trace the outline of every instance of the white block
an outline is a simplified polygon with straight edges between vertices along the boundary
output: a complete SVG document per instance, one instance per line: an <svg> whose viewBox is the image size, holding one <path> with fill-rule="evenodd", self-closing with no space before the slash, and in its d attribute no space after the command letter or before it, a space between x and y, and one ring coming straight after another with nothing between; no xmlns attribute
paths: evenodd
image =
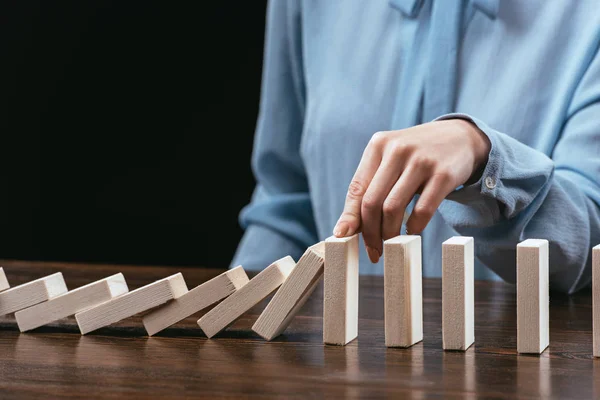
<svg viewBox="0 0 600 400"><path fill-rule="evenodd" d="M10 288L10 286L5 274L5 273L2 267L0 267L0 291L3 291Z"/></svg>
<svg viewBox="0 0 600 400"><path fill-rule="evenodd" d="M442 245L442 324L443 350L467 350L474 342L474 241L472 237L455 236L445 241Z"/></svg>
<svg viewBox="0 0 600 400"><path fill-rule="evenodd" d="M267 340L271 340L283 332L310 296L320 281L323 275L324 253L324 242L320 242L306 250L289 276L281 286L255 323L252 328L255 332Z"/></svg>
<svg viewBox="0 0 600 400"><path fill-rule="evenodd" d="M289 275L295 266L295 262L290 256L286 256L270 265L253 278L244 286L235 292L220 303L198 320L198 324L209 339L229 326L245 313L261 301L267 297L281 285Z"/></svg>
<svg viewBox="0 0 600 400"><path fill-rule="evenodd" d="M85 334L95 330L148 310L180 297L188 291L186 284L180 272L171 276L139 288L103 303L95 307L75 314L78 325L82 334Z"/></svg>
<svg viewBox="0 0 600 400"><path fill-rule="evenodd" d="M347 238L328 237L325 242L324 292L323 333L324 344L344 345L356 338L358 334L359 275L358 234Z"/></svg>
<svg viewBox="0 0 600 400"><path fill-rule="evenodd" d="M86 285L70 291L47 301L38 304L15 313L15 317L20 330L22 332L28 331L61 319L66 318L84 310L95 306L127 292L128 288L122 273L119 273L106 278Z"/></svg>
<svg viewBox="0 0 600 400"><path fill-rule="evenodd" d="M67 288L62 273L59 272L12 288L0 293L0 315L4 315L12 313L51 299L67 292Z"/></svg>
<svg viewBox="0 0 600 400"><path fill-rule="evenodd" d="M384 293L385 315L385 344L389 347L409 347L423 339L422 281L422 270L421 237L417 235L403 235L384 241Z"/></svg>
<svg viewBox="0 0 600 400"><path fill-rule="evenodd" d="M549 245L547 240L539 239L529 239L517 244L517 353L529 353L540 354L548 347L549 343Z"/></svg>
<svg viewBox="0 0 600 400"><path fill-rule="evenodd" d="M593 305L593 353L594 357L600 357L600 244L593 248L592 253L592 265L593 283L592 287Z"/></svg>
<svg viewBox="0 0 600 400"><path fill-rule="evenodd" d="M248 276L242 267L238 266L219 275L189 291L180 297L154 310L143 317L143 323L147 332L151 336L186 318L203 309L227 297L242 287L249 282Z"/></svg>

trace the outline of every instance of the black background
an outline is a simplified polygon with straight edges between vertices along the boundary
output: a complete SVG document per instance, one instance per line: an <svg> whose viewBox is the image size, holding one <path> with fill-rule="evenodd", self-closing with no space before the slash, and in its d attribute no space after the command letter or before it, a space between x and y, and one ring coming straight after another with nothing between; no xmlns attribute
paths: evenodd
<svg viewBox="0 0 600 400"><path fill-rule="evenodd" d="M258 109L266 1L215 2L127 1L5 1L0 2L0 169L0 258L146 264L197 265L220 268L228 265L242 233L237 221L239 210L248 202L254 185L250 167L251 148Z"/></svg>

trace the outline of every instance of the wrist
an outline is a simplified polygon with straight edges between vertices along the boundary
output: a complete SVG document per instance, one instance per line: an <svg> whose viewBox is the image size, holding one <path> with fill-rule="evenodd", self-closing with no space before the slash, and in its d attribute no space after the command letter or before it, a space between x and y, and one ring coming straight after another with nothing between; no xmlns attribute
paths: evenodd
<svg viewBox="0 0 600 400"><path fill-rule="evenodd" d="M472 174L466 183L471 183L475 182L480 178L487 163L491 147L491 142L485 133L479 129L477 125L468 120L462 119L455 120L463 127L469 139L471 149L473 150L473 163Z"/></svg>

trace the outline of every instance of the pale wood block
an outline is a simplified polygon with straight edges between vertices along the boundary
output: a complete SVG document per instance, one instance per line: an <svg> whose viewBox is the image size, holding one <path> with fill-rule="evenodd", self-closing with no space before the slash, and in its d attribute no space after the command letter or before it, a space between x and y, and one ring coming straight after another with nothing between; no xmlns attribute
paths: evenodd
<svg viewBox="0 0 600 400"><path fill-rule="evenodd" d="M210 280L196 287L180 297L154 310L143 317L143 323L147 332L151 336L186 318L199 311L225 298L241 288L249 282L248 276L242 267L238 266L221 274Z"/></svg>
<svg viewBox="0 0 600 400"><path fill-rule="evenodd" d="M474 342L474 241L472 237L455 236L445 241L442 245L442 322L443 350L467 350Z"/></svg>
<svg viewBox="0 0 600 400"><path fill-rule="evenodd" d="M59 272L48 276L11 288L0 293L0 315L10 314L45 301L49 300L67 292L67 287L61 272Z"/></svg>
<svg viewBox="0 0 600 400"><path fill-rule="evenodd" d="M106 278L83 286L44 302L38 304L15 313L15 317L18 325L21 332L25 332L75 314L100 304L127 292L128 288L123 275L119 273Z"/></svg>
<svg viewBox="0 0 600 400"><path fill-rule="evenodd" d="M323 276L324 254L324 242L321 242L308 248L288 277L277 291L272 299L256 321L252 328L255 332L267 340L271 340L281 334L287 327L295 315L296 315L317 286Z"/></svg>
<svg viewBox="0 0 600 400"><path fill-rule="evenodd" d="M540 354L548 347L549 343L549 245L547 240L541 239L527 239L517 245L517 353L527 353Z"/></svg>
<svg viewBox="0 0 600 400"><path fill-rule="evenodd" d="M385 344L389 347L409 347L423 339L422 281L422 270L421 237L417 235L401 235L384 242L384 278Z"/></svg>
<svg viewBox="0 0 600 400"><path fill-rule="evenodd" d="M3 291L10 288L10 286L5 274L5 273L2 267L0 267L0 291Z"/></svg>
<svg viewBox="0 0 600 400"><path fill-rule="evenodd" d="M593 248L592 253L592 268L593 282L592 286L593 306L593 353L594 357L600 357L600 244Z"/></svg>
<svg viewBox="0 0 600 400"><path fill-rule="evenodd" d="M323 335L324 344L344 345L356 338L358 334L359 271L358 234L347 238L328 237L325 242L324 292Z"/></svg>
<svg viewBox="0 0 600 400"><path fill-rule="evenodd" d="M295 262L289 255L276 261L259 273L245 285L225 299L197 321L200 327L209 339L228 327L249 310L271 294L274 291L284 282L294 268Z"/></svg>
<svg viewBox="0 0 600 400"><path fill-rule="evenodd" d="M98 329L161 305L171 300L179 298L188 291L185 281L181 273L178 273L171 276L134 290L81 312L74 314L82 335Z"/></svg>

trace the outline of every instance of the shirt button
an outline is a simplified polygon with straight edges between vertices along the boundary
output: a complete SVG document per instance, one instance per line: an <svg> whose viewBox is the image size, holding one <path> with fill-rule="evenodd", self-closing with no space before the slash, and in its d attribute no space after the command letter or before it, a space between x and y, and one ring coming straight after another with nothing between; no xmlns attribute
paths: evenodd
<svg viewBox="0 0 600 400"><path fill-rule="evenodd" d="M489 176L485 178L485 184L488 189L494 189L496 186L496 181L493 177Z"/></svg>

